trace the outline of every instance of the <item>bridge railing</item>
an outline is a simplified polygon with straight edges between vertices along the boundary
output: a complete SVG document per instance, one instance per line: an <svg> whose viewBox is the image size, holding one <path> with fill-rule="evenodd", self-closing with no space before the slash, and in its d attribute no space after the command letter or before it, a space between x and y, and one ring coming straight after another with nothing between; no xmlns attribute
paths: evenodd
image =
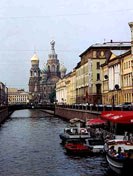
<svg viewBox="0 0 133 176"><path fill-rule="evenodd" d="M76 104L70 105L66 104L60 105L57 104L56 106L62 107L65 108L77 109L82 110L95 111L99 112L106 111L116 110L121 111L121 110L126 111L131 111L131 109L127 107L127 108L118 107L117 105L117 107L110 105L95 105L89 104L91 105L87 104Z"/></svg>

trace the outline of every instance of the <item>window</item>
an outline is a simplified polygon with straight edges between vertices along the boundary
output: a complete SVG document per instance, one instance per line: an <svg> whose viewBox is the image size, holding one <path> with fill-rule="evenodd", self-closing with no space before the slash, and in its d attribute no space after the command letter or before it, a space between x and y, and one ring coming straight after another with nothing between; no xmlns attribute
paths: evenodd
<svg viewBox="0 0 133 176"><path fill-rule="evenodd" d="M34 76L37 76L37 72L35 70L34 72Z"/></svg>
<svg viewBox="0 0 133 176"><path fill-rule="evenodd" d="M97 73L97 81L100 80L100 75L101 74Z"/></svg>
<svg viewBox="0 0 133 176"><path fill-rule="evenodd" d="M52 65L51 67L51 71L54 72L55 72L55 65Z"/></svg>
<svg viewBox="0 0 133 176"><path fill-rule="evenodd" d="M93 51L93 58L96 58L96 51Z"/></svg>
<svg viewBox="0 0 133 176"><path fill-rule="evenodd" d="M97 62L97 69L100 69L100 62Z"/></svg>
<svg viewBox="0 0 133 176"><path fill-rule="evenodd" d="M101 94L101 84L96 84L96 92L97 94Z"/></svg>

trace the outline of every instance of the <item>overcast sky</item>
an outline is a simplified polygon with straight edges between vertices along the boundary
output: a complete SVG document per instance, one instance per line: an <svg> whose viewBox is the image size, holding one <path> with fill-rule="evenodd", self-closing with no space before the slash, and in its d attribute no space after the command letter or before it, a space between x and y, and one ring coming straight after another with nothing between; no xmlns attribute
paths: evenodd
<svg viewBox="0 0 133 176"><path fill-rule="evenodd" d="M36 50L40 60L40 68L42 68L44 63L48 59L48 55L50 51L50 41L55 39L55 47L58 58L67 68L68 72L72 71L73 69L80 60L79 55L91 45L97 43L103 43L111 40L116 41L130 41L130 30L127 22L133 21L133 0L36 0L0 0L0 81L4 83L9 87L24 88L28 90L29 73L31 66L30 60Z"/></svg>

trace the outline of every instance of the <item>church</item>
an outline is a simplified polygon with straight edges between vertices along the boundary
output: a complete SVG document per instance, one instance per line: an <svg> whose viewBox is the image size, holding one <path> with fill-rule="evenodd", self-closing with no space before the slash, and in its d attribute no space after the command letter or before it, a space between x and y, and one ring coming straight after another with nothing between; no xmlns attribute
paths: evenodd
<svg viewBox="0 0 133 176"><path fill-rule="evenodd" d="M50 41L51 49L49 56L48 54L48 59L46 64L44 64L42 69L39 68L39 59L36 53L35 53L31 59L31 65L29 81L29 99L30 103L37 104L42 104L54 102L56 100L55 89L55 88L57 81L65 76L67 69L63 66L65 65L60 64L58 57L58 56L55 51L55 41Z"/></svg>

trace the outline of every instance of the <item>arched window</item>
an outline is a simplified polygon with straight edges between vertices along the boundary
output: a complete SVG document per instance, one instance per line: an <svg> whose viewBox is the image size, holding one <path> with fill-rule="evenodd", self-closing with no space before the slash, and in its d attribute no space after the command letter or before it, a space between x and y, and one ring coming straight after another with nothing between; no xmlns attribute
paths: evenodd
<svg viewBox="0 0 133 176"><path fill-rule="evenodd" d="M52 65L51 70L53 72L55 72L55 65Z"/></svg>
<svg viewBox="0 0 133 176"><path fill-rule="evenodd" d="M50 66L48 64L48 72L50 72Z"/></svg>
<svg viewBox="0 0 133 176"><path fill-rule="evenodd" d="M59 65L57 65L57 70L59 73Z"/></svg>
<svg viewBox="0 0 133 176"><path fill-rule="evenodd" d="M37 72L35 70L34 72L34 76L37 76Z"/></svg>

